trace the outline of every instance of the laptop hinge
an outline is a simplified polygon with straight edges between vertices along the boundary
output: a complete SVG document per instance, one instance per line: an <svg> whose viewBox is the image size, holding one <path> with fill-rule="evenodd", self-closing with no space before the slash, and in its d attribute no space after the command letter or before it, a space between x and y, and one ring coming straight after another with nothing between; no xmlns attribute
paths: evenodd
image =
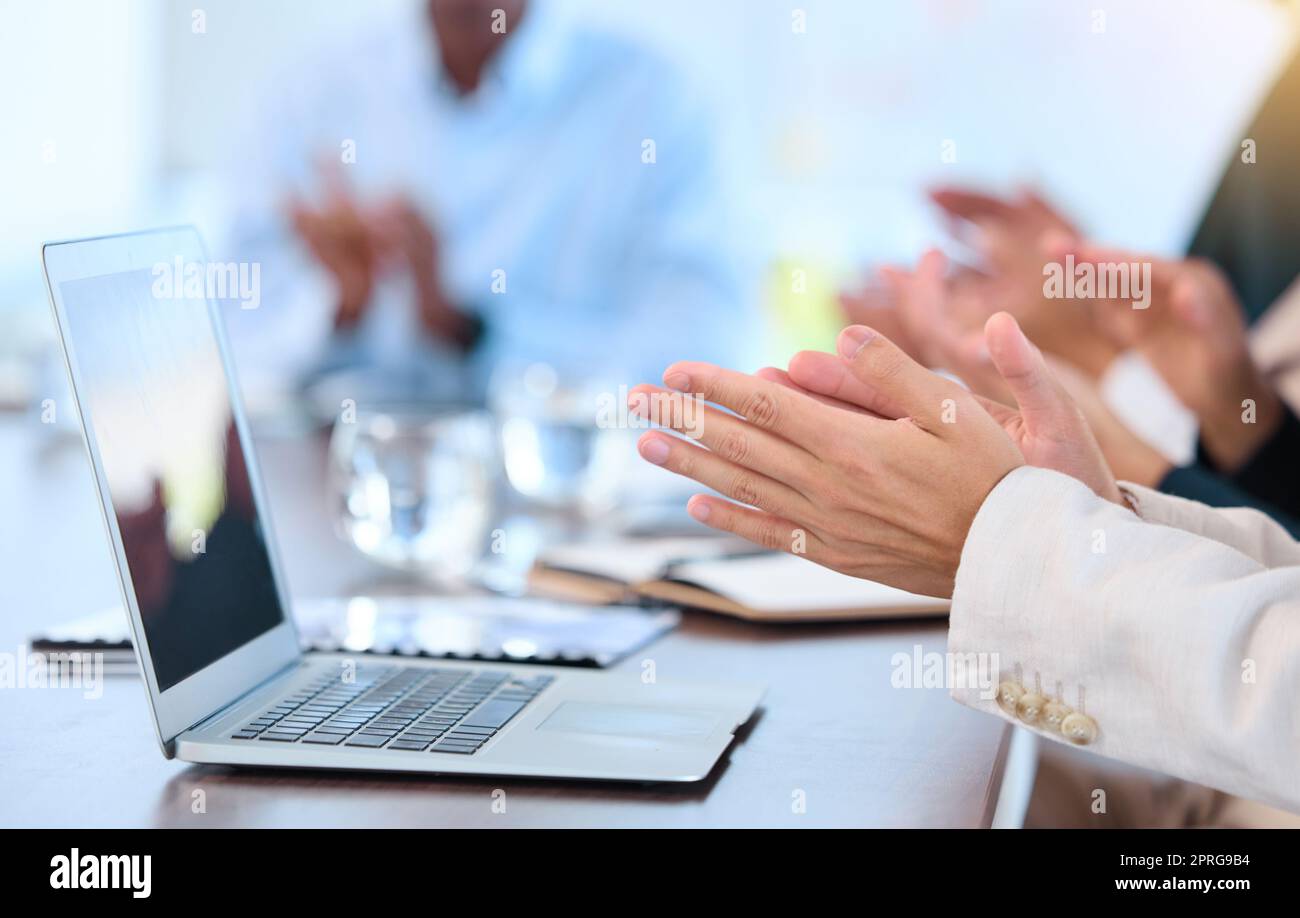
<svg viewBox="0 0 1300 918"><path fill-rule="evenodd" d="M304 665L304 658L300 656L295 660L289 663L259 683L251 687L231 700L226 704L201 719L180 732L181 734L198 728L218 718L250 696L276 681L288 675L293 671Z"/></svg>

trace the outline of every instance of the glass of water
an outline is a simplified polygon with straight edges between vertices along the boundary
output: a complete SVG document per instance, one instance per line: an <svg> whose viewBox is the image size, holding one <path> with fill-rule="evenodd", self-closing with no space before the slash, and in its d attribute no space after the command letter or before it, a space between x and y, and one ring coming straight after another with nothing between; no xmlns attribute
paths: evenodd
<svg viewBox="0 0 1300 918"><path fill-rule="evenodd" d="M539 507L570 510L588 516L608 509L616 498L619 467L628 460L627 431L601 429L597 422L599 397L609 388L592 381L565 380L548 364L536 363L518 370L498 371L493 380L489 399L499 427L501 455L507 479L515 491Z"/></svg>
<svg viewBox="0 0 1300 918"><path fill-rule="evenodd" d="M484 412L400 407L358 412L353 420L341 419L335 425L330 444L330 490L334 513L341 535L368 556L385 565L441 582L456 583L468 575L483 555L492 518L496 460L491 421Z"/></svg>

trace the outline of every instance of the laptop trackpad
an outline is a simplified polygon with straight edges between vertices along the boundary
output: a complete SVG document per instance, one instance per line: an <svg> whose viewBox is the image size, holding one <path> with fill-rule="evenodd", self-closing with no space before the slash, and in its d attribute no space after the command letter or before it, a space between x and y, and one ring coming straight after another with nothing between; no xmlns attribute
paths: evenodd
<svg viewBox="0 0 1300 918"><path fill-rule="evenodd" d="M718 719L715 714L702 710L645 707L626 705L569 701L560 705L537 729L544 730L636 737L668 739L703 739L712 734Z"/></svg>

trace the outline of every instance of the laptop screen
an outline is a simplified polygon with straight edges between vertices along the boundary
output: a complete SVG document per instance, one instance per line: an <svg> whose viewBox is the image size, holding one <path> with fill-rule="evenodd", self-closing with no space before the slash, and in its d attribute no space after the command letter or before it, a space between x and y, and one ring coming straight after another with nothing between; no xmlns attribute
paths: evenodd
<svg viewBox="0 0 1300 918"><path fill-rule="evenodd" d="M79 397L88 414L135 592L159 690L164 691L283 622L283 616L231 406L228 380L205 299L157 295L152 271L138 270L63 281L59 286L66 322L65 336L79 368Z"/></svg>

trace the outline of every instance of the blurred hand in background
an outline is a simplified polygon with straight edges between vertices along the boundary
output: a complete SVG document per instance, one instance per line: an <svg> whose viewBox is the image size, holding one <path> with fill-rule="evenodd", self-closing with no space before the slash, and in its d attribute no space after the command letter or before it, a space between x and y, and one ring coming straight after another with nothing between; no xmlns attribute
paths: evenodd
<svg viewBox="0 0 1300 918"><path fill-rule="evenodd" d="M1097 328L1086 303L1077 300L1047 297L1044 292L1044 269L1054 251L1081 237L1073 223L1036 193L1027 189L1008 199L972 190L952 187L934 189L929 196L942 209L954 239L976 250L981 260L980 271L966 290L969 296L983 303L984 319L1002 309L1012 314L1032 341L1098 379L1119 351L1112 341Z"/></svg>
<svg viewBox="0 0 1300 918"><path fill-rule="evenodd" d="M1222 271L1204 259L1168 260L1077 241L1061 244L1060 255L1072 254L1078 264L1151 266L1148 308L1135 308L1132 300L1100 298L1087 301L1093 307L1097 325L1119 348L1136 350L1156 370L1179 400L1198 417L1202 445L1219 470L1230 472L1242 466L1280 425L1285 411L1279 397L1256 365L1250 353L1242 308ZM1253 412L1251 423L1243 423L1243 413Z"/></svg>
<svg viewBox="0 0 1300 918"><path fill-rule="evenodd" d="M933 249L924 254L914 271L893 267L882 268L881 275L897 306L901 325L913 340L919 342L914 358L928 367L948 371L956 375L975 393L1010 404L1011 394L991 361L984 330L986 320L997 311L988 287L989 279L970 269L962 268L951 274L947 273L948 261L940 251Z"/></svg>
<svg viewBox="0 0 1300 918"><path fill-rule="evenodd" d="M334 326L339 329L353 328L365 314L373 295L380 253L378 241L360 204L353 196L339 167L331 162L322 162L318 168L324 188L323 199L316 205L294 196L286 207L293 229L317 261L329 274L335 283L338 297L334 312Z"/></svg>
<svg viewBox="0 0 1300 918"><path fill-rule="evenodd" d="M334 313L335 328L344 330L355 327L367 313L378 282L401 271L408 273L416 309L425 330L450 343L464 345L472 338L472 321L457 310L443 292L439 279L439 244L430 223L407 195L389 194L375 201L363 202L350 190L339 163L323 158L319 171L325 191L320 205L313 205L298 197L291 200L288 210L295 232L334 281L339 294Z"/></svg>

